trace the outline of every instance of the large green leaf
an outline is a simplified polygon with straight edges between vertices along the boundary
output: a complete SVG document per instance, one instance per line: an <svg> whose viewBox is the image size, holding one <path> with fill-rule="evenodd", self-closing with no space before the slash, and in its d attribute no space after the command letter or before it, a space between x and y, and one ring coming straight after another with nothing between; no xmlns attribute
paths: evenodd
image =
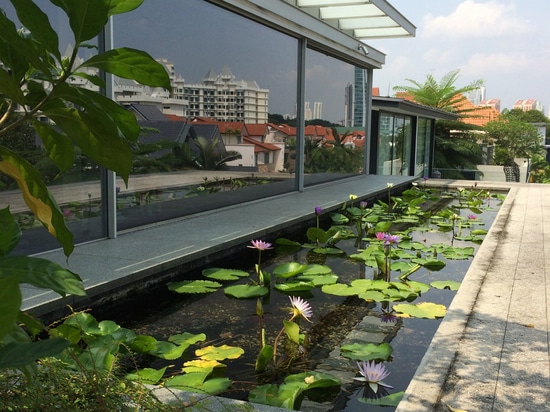
<svg viewBox="0 0 550 412"><path fill-rule="evenodd" d="M0 94L2 94L4 98L8 98L21 105L25 104L24 103L24 95L17 80L15 80L13 76L9 74L7 70L0 68Z"/></svg>
<svg viewBox="0 0 550 412"><path fill-rule="evenodd" d="M280 278L288 278L299 274L304 272L308 267L308 265L303 264L296 262L287 262L289 263L284 263L277 266L273 269L273 274Z"/></svg>
<svg viewBox="0 0 550 412"><path fill-rule="evenodd" d="M60 62L61 58L59 51L59 41L58 36L51 26L47 15L31 0L10 0L16 11L19 20L32 34L33 39L40 43L41 47L45 49L47 52L53 54Z"/></svg>
<svg viewBox="0 0 550 412"><path fill-rule="evenodd" d="M367 404L371 405L388 406L397 406L401 401L405 391L401 391L396 393L391 394L378 398L368 398L364 397L362 398L358 398L358 401Z"/></svg>
<svg viewBox="0 0 550 412"><path fill-rule="evenodd" d="M19 276L21 283L27 283L40 288L50 289L63 296L70 294L81 296L85 296L85 291L80 277L74 273L53 262L41 258L22 256L10 256L0 259L0 278L4 278L11 275L15 275Z"/></svg>
<svg viewBox="0 0 550 412"><path fill-rule="evenodd" d="M209 268L202 271L202 275L210 279L231 281L229 280L236 280L241 277L246 277L250 275L248 272L240 270L233 269L217 268Z"/></svg>
<svg viewBox="0 0 550 412"><path fill-rule="evenodd" d="M21 305L22 299L21 293L19 285L21 276L17 274L10 273L0 277L0 341L11 331L18 317ZM5 258L0 258L1 263Z"/></svg>
<svg viewBox="0 0 550 412"><path fill-rule="evenodd" d="M219 361L227 359L236 359L240 357L244 352L243 348L224 345L214 347L216 346L209 346L204 348L196 349L195 354L203 359L208 360L214 360Z"/></svg>
<svg viewBox="0 0 550 412"><path fill-rule="evenodd" d="M174 282L168 284L168 289L175 292L180 293L208 293L215 292L218 288L222 287L222 284L213 281L203 280L187 280L189 281Z"/></svg>
<svg viewBox="0 0 550 412"><path fill-rule="evenodd" d="M235 285L227 287L224 291L226 295L236 298L241 299L247 299L256 298L260 297L265 296L269 293L269 289L267 287L256 285Z"/></svg>
<svg viewBox="0 0 550 412"><path fill-rule="evenodd" d="M109 16L128 12L133 10L140 6L143 2L143 0L111 0L111 3L109 12Z"/></svg>
<svg viewBox="0 0 550 412"><path fill-rule="evenodd" d="M262 372L266 370L269 363L272 359L273 358L274 350L273 346L269 345L264 345L264 346L261 350L256 360L255 366L255 370L258 372Z"/></svg>
<svg viewBox="0 0 550 412"><path fill-rule="evenodd" d="M216 395L225 391L231 387L232 382L226 378L216 378L207 380L207 373L194 372L176 376L165 381L164 385L169 388L201 393L207 393L212 395Z"/></svg>
<svg viewBox="0 0 550 412"><path fill-rule="evenodd" d="M279 291L285 293L289 293L309 291L316 286L313 282L305 280L307 281L294 281L276 284L274 287Z"/></svg>
<svg viewBox="0 0 550 412"><path fill-rule="evenodd" d="M43 182L39 173L31 164L18 154L0 146L0 171L13 178L16 182L21 191L26 204L47 229L49 233L56 237L62 245L66 256L70 255L74 249L73 240L73 235L66 226L63 215L55 200Z"/></svg>
<svg viewBox="0 0 550 412"><path fill-rule="evenodd" d="M289 339L293 342L297 344L300 344L300 333L299 335L300 330L299 325L294 322L293 322L285 320L283 321L284 327L284 329Z"/></svg>
<svg viewBox="0 0 550 412"><path fill-rule="evenodd" d="M126 379L139 382L143 384L151 384L153 385L158 383L162 378L167 368L165 367L160 369L146 368L137 370L136 372L130 373L125 376Z"/></svg>
<svg viewBox="0 0 550 412"><path fill-rule="evenodd" d="M85 66L89 66L98 68L123 78L132 79L140 83L154 87L161 87L167 89L171 88L169 76L164 67L153 59L150 55L143 51L129 48L117 48L92 57L82 64Z"/></svg>
<svg viewBox="0 0 550 412"><path fill-rule="evenodd" d="M8 207L0 210L0 257L4 256L11 252L18 243L20 239L22 234L21 230L19 226L11 214Z"/></svg>
<svg viewBox="0 0 550 412"><path fill-rule="evenodd" d="M443 305L427 302L424 302L416 304L399 304L392 306L395 311L411 317L432 319L444 317L446 313L446 307Z"/></svg>
<svg viewBox="0 0 550 412"><path fill-rule="evenodd" d="M18 368L34 362L38 359L51 356L54 356L60 353L69 346L69 342L64 339L58 338L51 338L34 342L23 343L19 342L11 342L0 348L0 369L7 368Z"/></svg>
<svg viewBox="0 0 550 412"><path fill-rule="evenodd" d="M61 109L56 109L47 110L47 115L64 131L71 140L81 148L83 152L98 164L104 167L114 171L127 182L132 166L132 155L130 144L126 141L121 140L118 135L98 135L91 132L89 126L92 119L78 110L65 108ZM97 121L101 121L100 117Z"/></svg>
<svg viewBox="0 0 550 412"><path fill-rule="evenodd" d="M111 7L111 0L81 0L77 1L63 0L51 0L51 2L64 10L69 18L69 23L72 31L75 37L76 48L78 48L82 42L92 39L98 35L106 24L107 24Z"/></svg>
<svg viewBox="0 0 550 412"><path fill-rule="evenodd" d="M363 344L361 343L355 343L353 344L346 344L341 347L341 352L342 356L355 360L364 361L377 360L384 361L388 360L394 350L389 343L382 343L377 345L372 343Z"/></svg>
<svg viewBox="0 0 550 412"><path fill-rule="evenodd" d="M41 121L37 120L32 122L33 127L40 137L48 155L62 173L74 165L74 145L68 136L57 131L51 126Z"/></svg>

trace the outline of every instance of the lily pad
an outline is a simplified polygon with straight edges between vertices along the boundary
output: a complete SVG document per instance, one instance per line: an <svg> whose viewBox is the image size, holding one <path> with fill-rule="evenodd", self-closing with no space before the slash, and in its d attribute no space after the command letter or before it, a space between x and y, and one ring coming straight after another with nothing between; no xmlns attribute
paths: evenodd
<svg viewBox="0 0 550 412"><path fill-rule="evenodd" d="M337 284L326 285L322 286L322 291L325 293L338 296L352 296L364 291L365 290L359 290L356 288L346 285L347 284L335 283Z"/></svg>
<svg viewBox="0 0 550 412"><path fill-rule="evenodd" d="M244 352L243 348L225 345L221 346L210 346L196 350L195 354L205 360L213 360L220 361L226 359L236 359L240 357Z"/></svg>
<svg viewBox="0 0 550 412"><path fill-rule="evenodd" d="M213 281L203 280L191 280L189 281L185 281L168 283L168 289L175 292L180 293L208 293L215 292L218 288L222 287L222 284Z"/></svg>
<svg viewBox="0 0 550 412"><path fill-rule="evenodd" d="M444 317L446 313L446 306L429 302L424 302L416 304L397 304L392 307L397 312L403 314L399 316L431 319L440 318Z"/></svg>
<svg viewBox="0 0 550 412"><path fill-rule="evenodd" d="M448 280L449 281L434 281L430 283L431 286L437 289L446 289L455 291L459 289L461 283L456 281L452 281Z"/></svg>
<svg viewBox="0 0 550 412"><path fill-rule="evenodd" d="M303 273L303 275L324 275L332 273L332 269L329 266L325 265L315 264L311 264L307 266L307 268Z"/></svg>
<svg viewBox="0 0 550 412"><path fill-rule="evenodd" d="M249 273L245 271L233 269L217 268L209 268L202 271L202 275L210 279L221 280L225 280L229 281L236 280L241 277L248 277Z"/></svg>
<svg viewBox="0 0 550 412"><path fill-rule="evenodd" d="M341 352L342 356L355 360L362 361L368 361L373 360L386 361L391 356L393 349L389 343L382 343L377 345L372 343L363 344L361 343L355 343L341 346Z"/></svg>
<svg viewBox="0 0 550 412"><path fill-rule="evenodd" d="M307 269L308 265L303 264L296 262L290 262L286 263L276 266L273 270L273 274L277 277L282 278L289 278L297 275L303 273Z"/></svg>
<svg viewBox="0 0 550 412"><path fill-rule="evenodd" d="M293 282L288 282L277 284L273 287L281 292L285 293L298 292L308 291L314 288L315 284L309 281L291 281Z"/></svg>
<svg viewBox="0 0 550 412"><path fill-rule="evenodd" d="M302 281L309 282L313 283L314 286L320 286L337 283L338 277L338 276L334 274L329 274L325 275L321 275L299 276L296 280Z"/></svg>
<svg viewBox="0 0 550 412"><path fill-rule="evenodd" d="M269 289L267 287L256 285L248 285L235 285L227 287L224 291L226 295L239 299L249 299L261 297L266 295L269 293Z"/></svg>

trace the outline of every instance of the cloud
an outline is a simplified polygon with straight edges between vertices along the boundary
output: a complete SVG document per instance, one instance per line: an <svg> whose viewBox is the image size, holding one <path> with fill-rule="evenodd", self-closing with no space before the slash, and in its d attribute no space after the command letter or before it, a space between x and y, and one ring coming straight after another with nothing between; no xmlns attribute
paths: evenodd
<svg viewBox="0 0 550 412"><path fill-rule="evenodd" d="M451 38L478 38L498 37L509 34L529 31L530 29L528 22L516 17L515 7L509 4L505 4L493 0L483 3L472 0L464 0L449 16L439 16L427 15L424 19L424 29L422 32L423 37L432 38L444 37Z"/></svg>
<svg viewBox="0 0 550 412"><path fill-rule="evenodd" d="M477 76L491 72L496 73L517 73L519 77L523 73L528 73L533 68L533 62L529 57L522 53L491 53L487 54L481 53L476 53L471 56L461 69L461 73L469 75Z"/></svg>

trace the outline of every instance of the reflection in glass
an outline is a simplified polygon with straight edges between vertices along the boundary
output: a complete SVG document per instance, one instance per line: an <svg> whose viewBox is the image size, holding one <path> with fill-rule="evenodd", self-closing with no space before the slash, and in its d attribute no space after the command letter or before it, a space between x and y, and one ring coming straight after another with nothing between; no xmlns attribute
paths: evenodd
<svg viewBox="0 0 550 412"><path fill-rule="evenodd" d="M353 126L348 119L353 112L345 97L349 99L354 96L353 85L357 71L354 66L309 49L306 54L306 71L305 126L304 159L305 186L355 175L363 172L364 164L364 155L365 131L361 124ZM362 83L356 86L364 87Z"/></svg>
<svg viewBox="0 0 550 412"><path fill-rule="evenodd" d="M143 88L120 79L115 80L115 97L136 114L143 128L128 189L120 185L118 195L118 226L120 230L295 190L289 147L295 137L295 128L280 124L293 115L296 103L297 40L201 0L165 0L160 8L155 0L146 0L135 12L115 17L114 23L115 47L126 46L144 50L164 65L172 80L172 91Z"/></svg>
<svg viewBox="0 0 550 412"><path fill-rule="evenodd" d="M396 114L380 113L380 128L379 132L380 136L378 152L378 162L377 160L378 169L377 174L388 175L409 175L409 160L411 156L411 142L412 134L410 117Z"/></svg>

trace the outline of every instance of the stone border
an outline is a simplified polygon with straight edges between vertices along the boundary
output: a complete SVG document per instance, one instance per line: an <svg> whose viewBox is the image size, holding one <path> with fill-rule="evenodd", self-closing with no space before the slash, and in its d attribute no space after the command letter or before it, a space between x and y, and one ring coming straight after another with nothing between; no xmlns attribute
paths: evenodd
<svg viewBox="0 0 550 412"><path fill-rule="evenodd" d="M493 255L509 218L511 209L517 192L517 188L511 187L492 225L472 262L456 295L448 309L447 313L437 331L402 399L395 412L415 412L435 410L440 398L449 373L452 369L460 342L485 279L488 270L492 264ZM453 187L461 186L453 184Z"/></svg>

